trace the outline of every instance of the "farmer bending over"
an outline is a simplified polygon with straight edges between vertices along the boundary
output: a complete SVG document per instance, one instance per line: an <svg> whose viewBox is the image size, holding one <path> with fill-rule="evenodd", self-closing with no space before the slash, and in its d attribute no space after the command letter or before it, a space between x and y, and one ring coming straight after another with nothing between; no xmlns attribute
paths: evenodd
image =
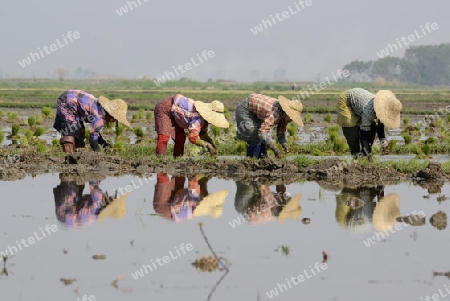
<svg viewBox="0 0 450 301"><path fill-rule="evenodd" d="M248 98L244 99L236 108L235 114L237 125L237 138L246 141L249 145L247 149L247 156L259 158L267 156L267 147L273 150L278 159L282 157L282 153L276 145L272 138L272 129L277 125L277 136L278 140L287 154L289 151L285 135L288 122L294 121L298 126L303 126L301 114L303 108L302 103L297 100L290 100L280 95L278 99L260 94L250 94Z"/></svg>
<svg viewBox="0 0 450 301"><path fill-rule="evenodd" d="M189 141L193 144L207 148L211 155L217 155L217 148L214 142L207 133L209 123L221 128L228 128L229 124L224 115L224 105L215 99L212 103L206 103L199 101L195 101L180 94L176 94L161 101L155 106L154 114L155 122L155 128L158 137L156 150L156 154L166 156L167 147L170 137L175 141L173 153L174 157L183 156L186 137L185 129L189 130Z"/></svg>
<svg viewBox="0 0 450 301"><path fill-rule="evenodd" d="M81 148L85 146L85 131L84 122L90 123L90 136L89 141L90 145L94 151L101 151L101 146L106 147L111 146L103 138L100 133L104 125L108 122L113 122L117 121L129 127L131 126L126 117L127 109L127 103L119 98L111 101L105 97L101 96L98 99L92 95L82 90L69 90L60 95L57 101L57 105L55 121L53 127L60 133L62 137L60 141L64 152L71 153L77 148Z"/></svg>
<svg viewBox="0 0 450 301"><path fill-rule="evenodd" d="M338 103L338 114L337 123L341 126L352 155L356 159L360 159L367 156L370 162L372 160L371 151L375 136L377 133L383 149L383 153L387 153L388 142L385 136L385 126L389 128L398 128L400 125L400 112L402 108L402 104L395 96L392 91L386 90L381 90L375 95L366 90L359 88L354 88L341 93Z"/></svg>

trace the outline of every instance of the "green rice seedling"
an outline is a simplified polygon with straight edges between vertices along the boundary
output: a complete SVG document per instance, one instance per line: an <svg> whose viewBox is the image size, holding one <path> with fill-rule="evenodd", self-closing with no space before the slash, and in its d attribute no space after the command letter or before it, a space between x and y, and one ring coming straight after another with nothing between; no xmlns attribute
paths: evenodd
<svg viewBox="0 0 450 301"><path fill-rule="evenodd" d="M28 124L31 128L32 127L36 124L36 118L33 116L29 116L28 119Z"/></svg>
<svg viewBox="0 0 450 301"><path fill-rule="evenodd" d="M36 151L40 153L44 153L43 154L48 152L49 150L46 143L42 141L41 141L39 142L38 142L36 147Z"/></svg>
<svg viewBox="0 0 450 301"><path fill-rule="evenodd" d="M393 150L395 147L396 149L397 144L397 140L390 140L388 144L388 149Z"/></svg>
<svg viewBox="0 0 450 301"><path fill-rule="evenodd" d="M45 133L45 129L41 127L37 127L33 135L33 136L38 137L44 134Z"/></svg>
<svg viewBox="0 0 450 301"><path fill-rule="evenodd" d="M3 118L5 116L5 112L2 110L0 110L0 118Z"/></svg>
<svg viewBox="0 0 450 301"><path fill-rule="evenodd" d="M304 123L310 123L314 122L312 114L308 113L309 114L306 114L304 121Z"/></svg>
<svg viewBox="0 0 450 301"><path fill-rule="evenodd" d="M212 125L211 126L211 131L214 137L218 137L220 134L221 129L219 127Z"/></svg>
<svg viewBox="0 0 450 301"><path fill-rule="evenodd" d="M149 111L146 113L146 119L149 120L153 120L153 112Z"/></svg>
<svg viewBox="0 0 450 301"><path fill-rule="evenodd" d="M12 126L11 137L17 137L20 129L20 125L18 124L13 124Z"/></svg>
<svg viewBox="0 0 450 301"><path fill-rule="evenodd" d="M8 112L7 115L8 119L10 122L14 122L18 120L18 113L16 112Z"/></svg>
<svg viewBox="0 0 450 301"><path fill-rule="evenodd" d="M34 132L30 129L26 129L24 132L24 136L28 139L32 139L30 138L32 137Z"/></svg>
<svg viewBox="0 0 450 301"><path fill-rule="evenodd" d="M447 123L450 123L450 115L447 115Z"/></svg>
<svg viewBox="0 0 450 301"><path fill-rule="evenodd" d="M437 143L437 141L434 137L431 137L427 138L424 142L426 145L435 144Z"/></svg>
<svg viewBox="0 0 450 301"><path fill-rule="evenodd" d="M425 168L428 164L427 160L423 162L418 160L400 160L396 161L390 161L385 163L391 166L396 170L403 173L410 173Z"/></svg>
<svg viewBox="0 0 450 301"><path fill-rule="evenodd" d="M85 139L88 139L89 141L90 137L90 128L85 128Z"/></svg>
<svg viewBox="0 0 450 301"><path fill-rule="evenodd" d="M140 108L138 112L138 119L140 120L144 119L144 109L142 108Z"/></svg>
<svg viewBox="0 0 450 301"><path fill-rule="evenodd" d="M36 124L40 125L41 124L43 123L43 116L42 114L38 114L36 117Z"/></svg>
<svg viewBox="0 0 450 301"><path fill-rule="evenodd" d="M421 149L423 153L425 156L429 156L431 152L431 149L430 144L425 144L421 147L423 148Z"/></svg>
<svg viewBox="0 0 450 301"><path fill-rule="evenodd" d="M139 118L137 117L139 117L137 112L136 114L132 114L132 120L138 120Z"/></svg>
<svg viewBox="0 0 450 301"><path fill-rule="evenodd" d="M133 128L135 135L139 138L137 139L142 139L143 135L144 137L144 132L142 128L140 127L134 127L134 130Z"/></svg>
<svg viewBox="0 0 450 301"><path fill-rule="evenodd" d="M230 112L228 108L226 106L224 109L224 116L228 121L230 118Z"/></svg>
<svg viewBox="0 0 450 301"><path fill-rule="evenodd" d="M296 156L294 160L298 167L301 168L310 166L315 164L316 162L316 160L314 160L308 157L303 155L298 155L300 156Z"/></svg>
<svg viewBox="0 0 450 301"><path fill-rule="evenodd" d="M287 128L287 130L290 136L294 136L298 130L297 126L294 122L290 122Z"/></svg>
<svg viewBox="0 0 450 301"><path fill-rule="evenodd" d="M347 144L345 140L338 137L334 139L333 146L333 151L337 153L341 153L345 152L346 148L347 148Z"/></svg>
<svg viewBox="0 0 450 301"><path fill-rule="evenodd" d="M117 141L116 141L113 146L113 149L118 151L120 152L125 151L125 147L123 141L119 141L121 140Z"/></svg>
<svg viewBox="0 0 450 301"><path fill-rule="evenodd" d="M55 147L60 147L60 143L59 139L55 138L53 138L52 141L52 146Z"/></svg>
<svg viewBox="0 0 450 301"><path fill-rule="evenodd" d="M51 118L53 115L53 109L50 107L44 107L41 109L41 113L46 117L44 118Z"/></svg>
<svg viewBox="0 0 450 301"><path fill-rule="evenodd" d="M406 127L409 123L409 118L407 117L406 116L403 120L403 123Z"/></svg>
<svg viewBox="0 0 450 301"><path fill-rule="evenodd" d="M331 117L332 118L330 113L327 113L324 117L324 121L328 123L332 122L331 121Z"/></svg>
<svg viewBox="0 0 450 301"><path fill-rule="evenodd" d="M3 141L5 136L3 130L0 130L0 145Z"/></svg>
<svg viewBox="0 0 450 301"><path fill-rule="evenodd" d="M123 125L119 123L116 127L116 136L118 137L122 136L124 130L124 126Z"/></svg>
<svg viewBox="0 0 450 301"><path fill-rule="evenodd" d="M442 118L438 118L436 122L436 125L439 127L443 127L445 123L443 119Z"/></svg>
<svg viewBox="0 0 450 301"><path fill-rule="evenodd" d="M26 146L29 146L28 139L26 137L22 136L19 141L20 145L28 147Z"/></svg>
<svg viewBox="0 0 450 301"><path fill-rule="evenodd" d="M443 163L442 162L441 166L442 172L443 170L446 174L450 174L450 161L447 161Z"/></svg>
<svg viewBox="0 0 450 301"><path fill-rule="evenodd" d="M402 135L402 136L404 140L405 144L406 145L410 144L412 139L411 136L405 133Z"/></svg>

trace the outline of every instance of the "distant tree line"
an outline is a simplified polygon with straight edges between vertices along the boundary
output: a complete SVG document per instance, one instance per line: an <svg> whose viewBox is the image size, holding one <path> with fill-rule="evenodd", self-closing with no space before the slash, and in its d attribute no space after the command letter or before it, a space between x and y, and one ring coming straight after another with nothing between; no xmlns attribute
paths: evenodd
<svg viewBox="0 0 450 301"><path fill-rule="evenodd" d="M450 44L449 44L434 45L412 46L405 50L405 54L402 58L394 57L387 57L372 61L353 61L343 67L351 72L351 75L347 81L383 81L409 83L427 86L446 86L450 85Z"/></svg>

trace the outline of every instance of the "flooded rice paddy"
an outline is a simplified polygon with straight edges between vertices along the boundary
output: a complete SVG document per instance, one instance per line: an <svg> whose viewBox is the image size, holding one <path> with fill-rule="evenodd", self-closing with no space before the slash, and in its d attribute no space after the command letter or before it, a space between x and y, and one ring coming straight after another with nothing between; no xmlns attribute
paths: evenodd
<svg viewBox="0 0 450 301"><path fill-rule="evenodd" d="M328 190L314 182L299 181L289 185L264 185L197 176L189 179L160 173L143 178L129 176L82 180L59 174L46 174L11 182L0 182L2 208L0 212L0 250L6 261L0 263L0 300L177 300L408 300L421 300L438 293L439 299L449 295L450 279L445 276L433 275L433 271L447 273L450 269L448 255L450 238L443 213L434 216L439 211L449 213L450 186L446 184L439 189L428 190L407 182L391 185L378 185ZM396 221L413 213L418 218L402 220L411 224Z"/></svg>

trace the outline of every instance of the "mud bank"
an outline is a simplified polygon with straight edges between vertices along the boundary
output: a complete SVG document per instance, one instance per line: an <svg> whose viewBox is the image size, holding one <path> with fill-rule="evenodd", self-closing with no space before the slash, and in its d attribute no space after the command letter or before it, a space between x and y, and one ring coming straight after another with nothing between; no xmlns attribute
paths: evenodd
<svg viewBox="0 0 450 301"><path fill-rule="evenodd" d="M380 167L370 164L348 163L336 158L328 158L315 165L299 168L293 160L283 160L273 159L253 160L246 158L235 160L228 160L208 158L203 159L196 159L186 158L178 160L163 160L158 162L154 160L145 158L133 159L125 159L118 157L90 151L79 152L68 158L51 155L43 155L34 151L30 151L21 154L17 161L10 161L6 164L0 165L0 180L7 181L12 181L21 179L28 175L32 176L44 173L69 173L78 175L83 178L101 179L111 176L129 175L144 176L154 173L164 172L174 175L181 175L192 177L200 173L207 176L246 182L256 181L262 184L289 184L299 180L317 181L324 186L337 189L344 186L355 186L379 184L392 184L402 181L411 180L427 189L432 193L439 192L444 182L448 180L448 176L441 170L440 164L431 162L426 168L413 173L401 173L390 166L386 167Z"/></svg>

